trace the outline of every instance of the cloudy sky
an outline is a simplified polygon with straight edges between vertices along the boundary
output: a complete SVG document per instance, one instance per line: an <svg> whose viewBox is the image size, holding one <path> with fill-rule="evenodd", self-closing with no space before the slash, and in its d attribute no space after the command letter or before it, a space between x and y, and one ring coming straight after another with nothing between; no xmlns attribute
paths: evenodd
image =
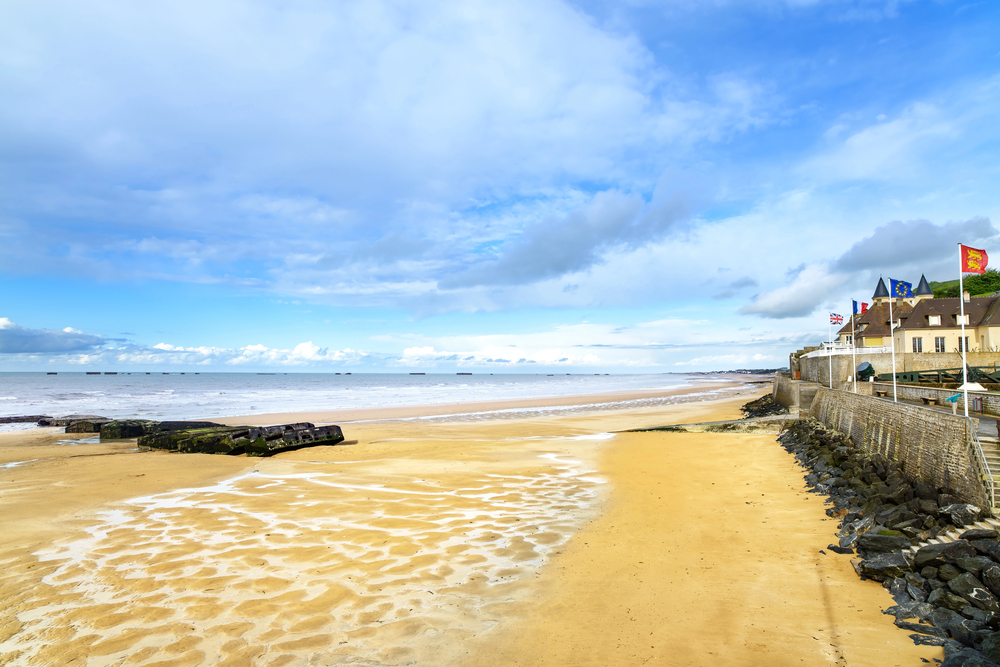
<svg viewBox="0 0 1000 667"><path fill-rule="evenodd" d="M880 274L906 280L956 278L958 240L1000 254L1000 3L955 0L706 0L556 1L130 2L5 3L0 44L0 370L254 369L533 372L546 371L653 372L784 366L789 351L826 336L828 310L847 313L851 298L868 299Z"/></svg>

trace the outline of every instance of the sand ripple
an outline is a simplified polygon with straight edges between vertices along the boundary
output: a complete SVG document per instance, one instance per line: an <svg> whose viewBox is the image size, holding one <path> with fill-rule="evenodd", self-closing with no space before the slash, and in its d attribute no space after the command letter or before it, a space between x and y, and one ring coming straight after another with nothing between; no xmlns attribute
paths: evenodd
<svg viewBox="0 0 1000 667"><path fill-rule="evenodd" d="M595 508L600 482L581 462L552 453L483 466L409 461L382 466L264 460L254 472L216 485L139 498L103 515L82 537L37 554L41 582L8 604L0 628L0 662L15 665L68 664L73 658L86 665L280 665L321 664L393 665L431 662L444 645L455 646L492 626L506 603L516 600L518 588Z"/></svg>

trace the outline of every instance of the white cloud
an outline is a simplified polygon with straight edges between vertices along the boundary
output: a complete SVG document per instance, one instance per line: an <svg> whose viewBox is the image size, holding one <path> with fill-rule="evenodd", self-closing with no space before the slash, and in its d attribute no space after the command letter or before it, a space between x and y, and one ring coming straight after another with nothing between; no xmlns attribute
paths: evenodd
<svg viewBox="0 0 1000 667"><path fill-rule="evenodd" d="M775 355L755 353L757 354L732 354L700 356L686 361L676 362L674 366L711 367L735 369L741 366L759 368L764 365L782 362L779 366L785 366L788 360Z"/></svg>
<svg viewBox="0 0 1000 667"><path fill-rule="evenodd" d="M753 301L740 308L739 312L746 315L754 314L777 319L800 317L810 314L850 279L848 275L831 272L828 264L811 264L804 267L789 284L758 295Z"/></svg>
<svg viewBox="0 0 1000 667"><path fill-rule="evenodd" d="M0 354L53 354L73 352L92 349L101 345L106 341L99 335L89 334L67 327L61 331L42 329L30 329L18 325L3 316L0 320Z"/></svg>

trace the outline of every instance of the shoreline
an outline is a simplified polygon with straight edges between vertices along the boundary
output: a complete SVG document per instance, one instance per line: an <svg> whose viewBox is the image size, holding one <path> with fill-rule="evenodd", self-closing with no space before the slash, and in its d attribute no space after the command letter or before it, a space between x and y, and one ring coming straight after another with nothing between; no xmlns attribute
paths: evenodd
<svg viewBox="0 0 1000 667"><path fill-rule="evenodd" d="M752 388L755 382L761 382L758 376L741 376L754 379L695 380L691 383L666 389L632 390L535 398L511 399L454 403L446 403L370 408L354 408L327 410L311 410L277 413L265 413L215 418L211 421L230 426L267 425L305 421L317 424L345 424L378 421L413 420L429 418L459 417L467 415L496 413L508 411L554 408L592 407L596 410L608 409L611 405L647 399L668 398L708 393L706 389L722 391L742 387Z"/></svg>

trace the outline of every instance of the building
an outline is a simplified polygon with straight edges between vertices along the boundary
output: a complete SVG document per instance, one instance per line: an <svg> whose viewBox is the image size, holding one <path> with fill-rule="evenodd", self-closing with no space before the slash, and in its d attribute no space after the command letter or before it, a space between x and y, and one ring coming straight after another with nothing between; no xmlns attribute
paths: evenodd
<svg viewBox="0 0 1000 667"><path fill-rule="evenodd" d="M845 347L868 348L886 348L897 353L930 354L961 353L965 345L969 352L1000 352L1000 295L970 298L966 292L964 297L965 339L962 339L962 304L958 298L935 299L925 277L922 276L911 297L891 297L881 277L872 298L873 304L866 312L855 315L838 331L838 342ZM890 329L890 300L893 321ZM856 340L852 339L852 319Z"/></svg>

